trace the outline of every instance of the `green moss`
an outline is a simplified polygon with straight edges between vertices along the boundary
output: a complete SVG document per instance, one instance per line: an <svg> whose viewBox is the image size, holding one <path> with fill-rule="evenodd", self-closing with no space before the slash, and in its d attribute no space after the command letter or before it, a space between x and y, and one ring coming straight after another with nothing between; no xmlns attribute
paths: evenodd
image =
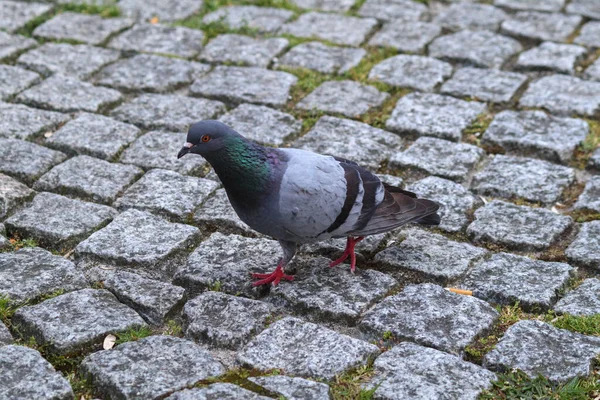
<svg viewBox="0 0 600 400"><path fill-rule="evenodd" d="M168 320L165 325L164 332L162 332L166 335L174 336L179 337L183 337L183 329L182 327L177 321L173 320Z"/></svg>
<svg viewBox="0 0 600 400"><path fill-rule="evenodd" d="M484 133L488 128L492 121L493 121L494 115L486 112L479 115L478 116L475 121L472 122L470 126L466 128L463 132L463 137L462 141L473 145L480 146L481 142L481 138Z"/></svg>
<svg viewBox="0 0 600 400"><path fill-rule="evenodd" d="M579 169L584 169L587 165L590 158L592 154L596 149L600 147L600 121L590 120L592 119L587 119L590 128L590 132L582 144L577 147L574 154L572 162L569 164L572 166Z"/></svg>
<svg viewBox="0 0 600 400"><path fill-rule="evenodd" d="M382 106L374 108L370 110L359 119L361 121L377 128L384 129L386 122L390 117L399 99L409 93L411 93L411 89L393 89L387 99Z"/></svg>
<svg viewBox="0 0 600 400"><path fill-rule="evenodd" d="M131 328L126 331L116 334L117 339L116 342L116 346L127 342L136 341L152 335L153 333L150 327L146 326L139 327Z"/></svg>
<svg viewBox="0 0 600 400"><path fill-rule="evenodd" d="M198 382L195 386L198 387L204 387L216 383L230 383L236 385L264 396L275 397L276 394L267 390L262 387L251 382L248 378L253 377L278 375L281 374L279 370L262 371L253 369L241 368L236 368L227 371L225 374L217 377L211 378Z"/></svg>
<svg viewBox="0 0 600 400"><path fill-rule="evenodd" d="M548 313L545 317L545 319L557 328L563 329L588 335L600 336L600 314L597 314L589 316L578 316L567 314L555 317L553 313Z"/></svg>
<svg viewBox="0 0 600 400"><path fill-rule="evenodd" d="M334 400L353 400L357 399L364 400L368 400L372 399L376 388L368 390L362 389L362 385L368 381L372 376L374 372L372 362L371 362L366 365L338 376L331 382L329 382L331 398Z"/></svg>
<svg viewBox="0 0 600 400"><path fill-rule="evenodd" d="M15 302L10 300L8 296L4 295L0 295L0 319L5 325L10 326L10 320L18 308L19 307Z"/></svg>
<svg viewBox="0 0 600 400"><path fill-rule="evenodd" d="M397 50L389 48L366 47L367 54L358 65L341 75L345 79L349 79L375 86L380 90L386 92L390 92L394 89L392 86L378 81L369 80L368 76L372 68L377 64L386 59L398 54Z"/></svg>
<svg viewBox="0 0 600 400"><path fill-rule="evenodd" d="M9 251L15 251L19 250L23 248L27 248L38 247L38 242L34 239L28 238L30 239L22 239L17 236L13 236L15 237L9 239Z"/></svg>
<svg viewBox="0 0 600 400"><path fill-rule="evenodd" d="M297 83L291 88L290 93L291 99L287 106L288 111L292 111L297 102L301 100L323 83L323 82L336 79L335 77L304 68L298 68L282 67L280 70L287 72L296 76L298 79Z"/></svg>
<svg viewBox="0 0 600 400"><path fill-rule="evenodd" d="M589 210L585 210L581 209L583 210L575 210L569 213L570 216L578 223L582 223L596 220L600 220L600 213L593 211Z"/></svg>

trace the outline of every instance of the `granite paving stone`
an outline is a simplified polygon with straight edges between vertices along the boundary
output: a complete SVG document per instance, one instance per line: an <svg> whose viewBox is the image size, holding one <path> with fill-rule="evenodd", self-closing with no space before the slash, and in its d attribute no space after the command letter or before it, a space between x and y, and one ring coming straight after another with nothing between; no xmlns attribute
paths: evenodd
<svg viewBox="0 0 600 400"><path fill-rule="evenodd" d="M431 176L415 182L407 186L407 190L414 192L420 198L426 198L437 202L441 206L437 213L442 217L441 222L438 228L447 232L461 232L469 222L468 213L481 201L462 185L455 182L437 177Z"/></svg>
<svg viewBox="0 0 600 400"><path fill-rule="evenodd" d="M6 32L0 30L0 62L3 62L9 59L16 57L20 53L29 49L36 46L37 42L30 38L20 35L13 35Z"/></svg>
<svg viewBox="0 0 600 400"><path fill-rule="evenodd" d="M48 76L54 74L60 74L74 77L82 80L86 80L106 65L119 59L120 55L118 51L86 45L74 45L63 43L46 43L39 47L21 55L17 61L17 65L36 71L44 76Z"/></svg>
<svg viewBox="0 0 600 400"><path fill-rule="evenodd" d="M559 292L565 288L576 270L568 264L556 262L546 262L507 253L496 253L491 258L476 265L468 274L460 285L469 290L473 291L473 295L492 303L510 305L517 303L525 309L532 310L538 309L547 310L557 301Z"/></svg>
<svg viewBox="0 0 600 400"><path fill-rule="evenodd" d="M12 33L26 26L30 22L41 16L50 12L54 7L50 4L46 4L35 2L24 2L8 0L3 0L0 4L0 30L4 30Z"/></svg>
<svg viewBox="0 0 600 400"><path fill-rule="evenodd" d="M539 11L556 12L561 11L565 3L565 0L546 0L542 2L538 0L494 0L494 5L508 8L514 10L526 10Z"/></svg>
<svg viewBox="0 0 600 400"><path fill-rule="evenodd" d="M72 262L61 256L57 256L43 249L37 247L33 248L24 248L14 252L0 253L0 295L8 297L10 304L19 305L46 295L62 291L68 292L86 288L88 285L83 275Z"/></svg>
<svg viewBox="0 0 600 400"><path fill-rule="evenodd" d="M0 137L20 139L30 139L43 133L51 132L70 119L69 115L32 108L19 104L13 104L0 102Z"/></svg>
<svg viewBox="0 0 600 400"><path fill-rule="evenodd" d="M162 0L122 0L117 4L123 14L131 18L138 20L149 20L154 17L161 21L173 21L187 18L200 11L204 3L200 0L177 0L166 3Z"/></svg>
<svg viewBox="0 0 600 400"><path fill-rule="evenodd" d="M272 316L272 307L264 302L212 291L207 291L186 303L183 312L183 316L185 323L185 334L186 338L218 348L239 349L249 341L251 337L263 330L268 321Z"/></svg>
<svg viewBox="0 0 600 400"><path fill-rule="evenodd" d="M161 325L176 312L182 307L185 300L184 294L185 290L181 287L151 279L144 278L137 274L121 271L117 271L103 282L105 288L114 294L118 300L135 310L147 323L157 326Z"/></svg>
<svg viewBox="0 0 600 400"><path fill-rule="evenodd" d="M170 222L146 212L131 209L121 213L106 227L96 232L76 247L75 252L75 257L77 264L85 273L89 280L104 280L102 275L106 275L117 270L124 270L137 273L145 277L154 279L167 280L171 278L175 271L183 262L189 250L198 243L200 231L196 228L188 225Z"/></svg>
<svg viewBox="0 0 600 400"><path fill-rule="evenodd" d="M405 87L422 91L430 92L434 90L436 86L452 75L453 68L451 64L433 58L413 55L398 55L384 60L373 67L369 74L369 79L376 80L392 85L392 86Z"/></svg>
<svg viewBox="0 0 600 400"><path fill-rule="evenodd" d="M204 228L210 230L218 230L223 233L228 234L236 234L255 237L259 234L253 230L240 219L229 202L225 189L217 189L194 214L193 219L195 223Z"/></svg>
<svg viewBox="0 0 600 400"><path fill-rule="evenodd" d="M110 160L119 154L125 147L136 139L141 132L137 127L97 114L82 113L72 120L67 123L61 128L45 140L45 145L70 154L83 154L88 155L106 160Z"/></svg>
<svg viewBox="0 0 600 400"><path fill-rule="evenodd" d="M211 40L206 46L200 55L200 59L209 63L232 63L238 65L246 65L266 68L276 56L282 53L288 46L288 40L283 38L253 38L248 36L235 34L222 34Z"/></svg>
<svg viewBox="0 0 600 400"><path fill-rule="evenodd" d="M592 154L588 163L588 167L594 169L600 169L600 148L597 148Z"/></svg>
<svg viewBox="0 0 600 400"><path fill-rule="evenodd" d="M354 4L354 0L292 0L293 3L299 7L305 9L317 9L322 11L344 13L348 11Z"/></svg>
<svg viewBox="0 0 600 400"><path fill-rule="evenodd" d="M479 194L496 197L511 198L520 198L530 201L548 204L558 201L562 193L575 179L575 170L569 167L562 166L545 161L530 158L507 156L498 154L478 173L474 177L472 184L473 190Z"/></svg>
<svg viewBox="0 0 600 400"><path fill-rule="evenodd" d="M583 192L579 197L575 205L575 209L586 209L598 212L600 212L600 176L593 176L586 184L585 188Z"/></svg>
<svg viewBox="0 0 600 400"><path fill-rule="evenodd" d="M573 75L575 72L575 65L585 57L587 50L581 46L569 44L560 44L552 42L544 42L535 48L526 51L520 54L515 66L517 69L530 70L549 70Z"/></svg>
<svg viewBox="0 0 600 400"><path fill-rule="evenodd" d="M0 191L0 220L2 220L15 210L18 207L25 202L30 200L34 196L35 192L25 185L7 175L0 173L0 187L2 188Z"/></svg>
<svg viewBox="0 0 600 400"><path fill-rule="evenodd" d="M131 145L124 151L120 159L122 163L136 165L146 170L154 168L169 169L187 175L202 175L207 166L207 162L201 157L187 157L180 159L175 158L178 152L186 141L187 133L179 133L152 131L141 136Z"/></svg>
<svg viewBox="0 0 600 400"><path fill-rule="evenodd" d="M373 17L383 21L389 21L399 19L410 21L411 20L416 21L424 18L427 16L428 10L426 5L422 3L410 0L366 0L358 11L358 14L364 17Z"/></svg>
<svg viewBox="0 0 600 400"><path fill-rule="evenodd" d="M189 84L195 79L207 73L210 67L204 64L180 59L148 54L140 54L130 58L121 60L104 68L95 78L98 84L126 91L138 91L161 92L171 91Z"/></svg>
<svg viewBox="0 0 600 400"><path fill-rule="evenodd" d="M38 26L33 32L33 36L43 39L50 40L66 40L86 43L93 45L99 45L105 42L111 36L133 25L133 21L126 18L109 18L105 19L97 15L90 15L71 12L65 12L58 15Z"/></svg>
<svg viewBox="0 0 600 400"><path fill-rule="evenodd" d="M5 232L1 232L0 235L0 250L10 249L11 245L10 241L4 236L5 234Z"/></svg>
<svg viewBox="0 0 600 400"><path fill-rule="evenodd" d="M208 119L212 119L223 113L226 109L224 104L218 101L199 98L191 98L186 96L167 94L143 94L128 102L123 104L111 111L110 115L122 121L134 124L146 129L161 129L179 132L187 132L190 125L199 120Z"/></svg>
<svg viewBox="0 0 600 400"><path fill-rule="evenodd" d="M489 242L519 250L533 251L546 249L562 235L574 223L570 217L556 214L549 210L541 208L534 208L526 206L521 206L498 200L494 200L475 212L476 220L467 227L467 234L476 242Z"/></svg>
<svg viewBox="0 0 600 400"><path fill-rule="evenodd" d="M437 38L428 47L430 56L447 60L455 61L479 67L499 69L510 57L523 50L521 44L517 41L511 38L488 31L478 31L464 30L459 32Z"/></svg>
<svg viewBox="0 0 600 400"><path fill-rule="evenodd" d="M0 395L5 399L27 398L43 400L69 400L74 398L73 391L69 383L60 372L56 371L52 365L42 357L38 351L24 346L9 345L0 347L0 370L4 371L0 378Z"/></svg>
<svg viewBox="0 0 600 400"><path fill-rule="evenodd" d="M354 325L362 313L399 284L394 278L378 271L358 268L353 274L348 265L342 264L335 268L329 268L330 260L322 257L298 261L301 265L297 268L298 272L291 283L283 282L276 287L272 288L270 297L275 304L279 304L300 314L307 314L320 321L334 321Z"/></svg>
<svg viewBox="0 0 600 400"><path fill-rule="evenodd" d="M465 243L452 241L441 235L432 233L415 228L402 231L398 236L403 240L388 247L375 256L374 261L387 271L391 271L398 275L413 281L432 281L445 285L462 277L472 265L488 254L487 250Z"/></svg>
<svg viewBox="0 0 600 400"><path fill-rule="evenodd" d="M113 205L120 210L133 208L158 214L180 222L186 222L192 215L197 206L204 202L210 194L216 190L219 185L213 180L182 175L177 172L163 169L153 169L148 172L128 189Z"/></svg>
<svg viewBox="0 0 600 400"><path fill-rule="evenodd" d="M469 362L464 361L457 357L437 350L410 343L401 343L377 358L374 364L375 374L368 386L375 389L374 398L385 400L397 400L409 398L419 400L450 398L476 400L483 390L491 388L491 382L497 379L495 374Z"/></svg>
<svg viewBox="0 0 600 400"><path fill-rule="evenodd" d="M41 191L51 191L75 196L107 204L111 203L131 184L142 175L143 171L139 168L131 165L112 163L85 155L81 155L72 158L57 166L42 176L34 185L34 189Z"/></svg>
<svg viewBox="0 0 600 400"><path fill-rule="evenodd" d="M571 159L575 150L585 139L589 132L589 124L583 120L571 118L561 118L552 116L541 111L519 111L506 110L497 114L482 137L481 144L501 147L510 154L514 154L526 156L532 156L545 159L549 161L567 164Z"/></svg>
<svg viewBox="0 0 600 400"><path fill-rule="evenodd" d="M465 29L497 31L504 20L508 17L506 13L498 8L488 4L466 3L455 3L450 6L433 20L433 22L440 25L448 30L457 31Z"/></svg>
<svg viewBox="0 0 600 400"><path fill-rule="evenodd" d="M600 19L600 4L593 0L573 0L567 5L566 9L566 13L579 14L592 19Z"/></svg>
<svg viewBox="0 0 600 400"><path fill-rule="evenodd" d="M370 18L361 18L342 15L313 12L309 12L301 15L297 20L288 23L282 26L280 33L288 34L302 38L316 38L329 41L339 45L358 46L364 42L368 35L373 31L377 24L377 20Z"/></svg>
<svg viewBox="0 0 600 400"><path fill-rule="evenodd" d="M431 136L454 141L459 141L462 135L462 131L471 125L478 115L486 111L486 105L475 101L468 102L451 97L437 94L411 93L399 99L390 117L385 124L388 129L399 133L423 136Z"/></svg>
<svg viewBox="0 0 600 400"><path fill-rule="evenodd" d="M3 150L0 154L0 172L12 176L29 184L33 183L36 179L49 170L55 165L64 161L67 157L64 153L57 151L32 143L16 139L4 139L0 138L0 148Z"/></svg>
<svg viewBox="0 0 600 400"><path fill-rule="evenodd" d="M40 77L37 73L13 66L7 65L0 65L0 101L7 101L24 90L40 82Z"/></svg>
<svg viewBox="0 0 600 400"><path fill-rule="evenodd" d="M549 13L534 11L520 11L502 23L501 28L502 32L509 35L535 40L563 42L567 40L570 35L573 34L582 21L582 17L578 15L569 15L558 13Z"/></svg>
<svg viewBox="0 0 600 400"><path fill-rule="evenodd" d="M89 378L96 389L108 398L135 399L146 399L163 398L170 393L192 386L197 382L220 375L226 371L222 364L213 358L208 351L190 341L176 337L159 335L147 337L134 342L125 343L113 349L94 353L86 357L81 364L81 371L85 377Z"/></svg>
<svg viewBox="0 0 600 400"><path fill-rule="evenodd" d="M291 87L296 84L298 79L293 75L285 72L268 70L256 67L243 67L217 66L208 74L194 82L190 88L191 95L218 99L228 103L236 104L247 102L280 107L286 104L289 98Z"/></svg>
<svg viewBox="0 0 600 400"><path fill-rule="evenodd" d="M402 169L407 168L422 173L434 175L460 182L466 181L474 167L480 160L484 154L483 150L475 146L463 143L455 143L440 139L428 137L420 137L404 152L397 153L390 158L389 166L393 169Z"/></svg>
<svg viewBox="0 0 600 400"><path fill-rule="evenodd" d="M9 345L13 343L13 338L8 329L0 320L0 347L7 345Z"/></svg>
<svg viewBox="0 0 600 400"><path fill-rule="evenodd" d="M296 377L289 377L281 375L272 375L274 376L252 377L248 378L249 381L270 391L285 397L288 400L326 400L330 398L329 393L329 386L323 383Z"/></svg>
<svg viewBox="0 0 600 400"><path fill-rule="evenodd" d="M460 295L450 292L439 286L426 283L417 285L408 285L399 294L388 297L374 307L366 313L360 324L360 329L369 335L378 339L382 337L384 333L389 331L396 339L407 340L431 347L453 354L461 355L465 347L472 342L475 338L491 328L498 317L497 311L485 302L474 297Z"/></svg>
<svg viewBox="0 0 600 400"><path fill-rule="evenodd" d="M575 77L560 75L550 75L542 78L530 84L528 89L521 98L519 104L522 107L533 107L544 108L554 114L568 116L574 114L578 114L588 116L592 116L600 111L600 82L595 82L585 81Z"/></svg>
<svg viewBox="0 0 600 400"><path fill-rule="evenodd" d="M280 29L282 25L293 17L294 13L289 10L267 7L260 7L248 5L249 6L232 6L222 7L215 11L204 16L203 21L205 24L216 23L221 23L231 29L235 29L248 28L257 30L262 33L269 32L274 32Z"/></svg>
<svg viewBox="0 0 600 400"><path fill-rule="evenodd" d="M581 283L578 287L570 291L561 299L556 303L553 309L558 313L582 316L591 316L596 314L600 314L600 280L596 278L588 278Z"/></svg>
<svg viewBox="0 0 600 400"><path fill-rule="evenodd" d="M350 80L345 80L341 81L328 81L323 83L307 96L300 101L295 107L306 110L313 110L315 109L327 112L339 113L349 117L355 117L365 113L374 107L379 107L389 97L388 93L380 92L377 88Z"/></svg>
<svg viewBox="0 0 600 400"><path fill-rule="evenodd" d="M368 359L379 354L379 349L370 343L341 334L324 327L292 317L287 317L272 324L249 343L238 354L238 360L244 365L260 370L281 369L286 373L303 377L311 377L329 379L350 369L365 365Z"/></svg>
<svg viewBox="0 0 600 400"><path fill-rule="evenodd" d="M323 256L332 259L337 259L342 255L346 247L347 241L345 238L332 238L328 240L304 244L299 250L312 256ZM387 236L384 232L380 234L366 236L361 242L356 245L357 266L360 267L365 264L367 259L370 259L373 254L386 245L387 241ZM347 268L350 264L346 264Z"/></svg>
<svg viewBox="0 0 600 400"><path fill-rule="evenodd" d="M263 396L230 383L215 383L208 386L201 388L186 389L175 393L164 400L209 400L213 399L234 400L267 400L271 398Z"/></svg>
<svg viewBox="0 0 600 400"><path fill-rule="evenodd" d="M451 79L446 82L441 88L441 93L452 95L458 97L469 97L480 100L496 103L509 102L523 85L527 80L527 76L519 73L479 68L466 67L455 72Z"/></svg>
<svg viewBox="0 0 600 400"><path fill-rule="evenodd" d="M368 41L369 45L374 46L391 47L403 52L422 54L426 45L441 34L442 30L440 26L432 23L417 21L412 21L399 19L399 20L388 22Z"/></svg>
<svg viewBox="0 0 600 400"><path fill-rule="evenodd" d="M26 339L33 336L39 345L47 346L48 350L56 354L65 355L96 347L101 344L105 336L110 333L116 333L146 325L143 319L131 309L118 301L109 291L102 289L97 290L88 288L72 292L55 297L33 306L24 306L18 309L13 318L12 322L18 329L19 334Z"/></svg>
<svg viewBox="0 0 600 400"><path fill-rule="evenodd" d="M193 29L177 26L174 27L166 25L141 23L136 25L113 39L108 43L108 47L126 52L136 52L155 53L178 56L185 58L191 58L196 56L200 53L205 36L201 30Z"/></svg>
<svg viewBox="0 0 600 400"><path fill-rule="evenodd" d="M246 137L259 143L280 146L288 139L300 133L302 126L301 121L295 119L292 115L264 106L248 104L242 104L219 118L220 121L228 125L233 129Z"/></svg>
<svg viewBox="0 0 600 400"><path fill-rule="evenodd" d="M575 264L595 268L600 270L600 221L593 221L582 224L582 225L576 238L566 250L566 254L569 261Z"/></svg>
<svg viewBox="0 0 600 400"><path fill-rule="evenodd" d="M252 287L251 273L257 272L262 273L269 272L274 269L281 255L281 248L276 241L264 238L248 238L236 235L225 235L219 232L215 232L205 241L200 244L189 257L186 263L182 264L175 276L173 283L185 288L187 296L192 298L204 291L218 285L223 293L236 295L240 293L250 297L257 297L259 293L257 288Z"/></svg>
<svg viewBox="0 0 600 400"><path fill-rule="evenodd" d="M593 64L586 69L584 74L583 77L590 80L599 81L600 83L600 60L596 60Z"/></svg>
<svg viewBox="0 0 600 400"><path fill-rule="evenodd" d="M328 74L339 73L344 73L357 66L367 53L364 49L332 46L329 46L317 41L302 43L294 47L276 61L276 65L295 68L305 68Z"/></svg>
<svg viewBox="0 0 600 400"><path fill-rule="evenodd" d="M84 82L72 77L59 75L55 75L45 80L40 84L26 90L17 96L16 100L33 107L65 112L87 111L90 112L101 112L106 108L119 102L123 99L121 93L115 90L107 88L97 87L88 82Z"/></svg>
<svg viewBox="0 0 600 400"><path fill-rule="evenodd" d="M484 356L484 366L490 369L503 371L518 368L534 379L539 375L547 377L550 381L565 382L573 378L588 376L592 371L591 367L593 360L600 352L600 338L588 336L562 329L558 329L544 322L533 320L523 320L511 326L493 350Z"/></svg>
<svg viewBox="0 0 600 400"><path fill-rule="evenodd" d="M593 48L600 48L600 22L591 21L582 26L579 35L574 39L574 43L582 45Z"/></svg>
<svg viewBox="0 0 600 400"><path fill-rule="evenodd" d="M328 116L322 116L309 132L293 143L293 147L307 150L322 154L328 154L349 159L363 166L376 169L386 160L402 147L402 139L396 135L361 122Z"/></svg>
<svg viewBox="0 0 600 400"><path fill-rule="evenodd" d="M99 228L107 224L117 215L117 211L110 207L81 201L50 193L38 193L29 206L15 213L5 221L6 226L11 234L24 238L32 238L47 247L55 249L65 249L73 246Z"/></svg>

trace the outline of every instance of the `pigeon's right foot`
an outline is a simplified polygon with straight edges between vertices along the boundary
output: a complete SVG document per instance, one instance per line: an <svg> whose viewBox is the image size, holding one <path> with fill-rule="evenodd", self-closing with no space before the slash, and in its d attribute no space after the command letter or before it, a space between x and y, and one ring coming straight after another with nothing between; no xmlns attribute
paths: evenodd
<svg viewBox="0 0 600 400"><path fill-rule="evenodd" d="M347 243L346 248L344 252L341 257L334 261L330 263L330 267L333 267L341 263L350 257L351 263L351 272L354 273L356 266L355 245L364 239L364 237L358 237L354 238L349 236L347 239Z"/></svg>
<svg viewBox="0 0 600 400"><path fill-rule="evenodd" d="M253 273L252 276L253 279L261 279L251 284L254 286L258 286L271 283L275 286L279 284L280 280L283 279L291 281L294 280L294 276L286 275L283 270L283 263L280 263L277 267L273 272L269 274Z"/></svg>

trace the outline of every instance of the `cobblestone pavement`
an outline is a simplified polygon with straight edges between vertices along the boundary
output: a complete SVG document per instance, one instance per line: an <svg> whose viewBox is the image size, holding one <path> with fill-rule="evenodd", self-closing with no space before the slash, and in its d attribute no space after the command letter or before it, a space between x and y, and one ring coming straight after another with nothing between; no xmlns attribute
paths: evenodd
<svg viewBox="0 0 600 400"><path fill-rule="evenodd" d="M547 390L559 390L578 377L590 397L600 394L600 239L600 0L445 0L143 0L52 2L0 0L0 399L260 399L284 397L288 399L466 399L506 397L491 383L535 380ZM348 266L326 267L343 251L344 239L307 245L288 270L297 278L273 288L252 288L249 273L271 271L280 255L278 243L251 230L236 217L216 176L201 157L176 158L190 123L207 118L220 119L254 140L274 146L292 146L352 159L378 172L384 180L441 203L442 224L434 229L412 227L370 237L357 246L359 269L352 275ZM456 287L472 291L472 296L453 293L443 288Z"/></svg>

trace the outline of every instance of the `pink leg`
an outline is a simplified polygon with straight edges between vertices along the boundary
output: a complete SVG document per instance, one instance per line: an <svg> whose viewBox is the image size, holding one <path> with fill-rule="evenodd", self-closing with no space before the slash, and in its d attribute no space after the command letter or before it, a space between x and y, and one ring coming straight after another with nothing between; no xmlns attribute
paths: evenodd
<svg viewBox="0 0 600 400"><path fill-rule="evenodd" d="M351 263L351 272L354 273L356 266L355 245L364 239L364 237L359 237L355 238L351 237L347 237L347 243L346 248L344 252L341 257L334 261L330 263L330 267L333 267L341 263L350 257Z"/></svg>
<svg viewBox="0 0 600 400"><path fill-rule="evenodd" d="M273 283L274 287L278 285L281 279L292 281L294 278L294 276L286 275L283 270L283 259L273 272L268 274L254 273L252 274L252 278L257 279L261 279L252 283L254 287L266 284Z"/></svg>

